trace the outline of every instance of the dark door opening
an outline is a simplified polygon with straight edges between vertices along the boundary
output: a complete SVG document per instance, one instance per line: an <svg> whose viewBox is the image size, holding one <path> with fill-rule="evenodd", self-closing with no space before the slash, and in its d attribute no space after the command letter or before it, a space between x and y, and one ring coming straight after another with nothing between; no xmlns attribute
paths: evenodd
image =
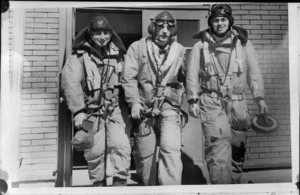
<svg viewBox="0 0 300 195"><path fill-rule="evenodd" d="M142 11L122 10L112 10L93 8L80 8L76 9L75 28L75 36L82 29L86 27L89 23L90 19L95 16L99 16L100 15L106 17L114 29L120 37L125 46L127 50L130 44L137 40L139 40L142 36ZM83 152L80 152L74 149L73 152L73 169L83 169L87 167L87 163L83 155ZM120 102L120 104L127 104L124 102ZM74 127L74 133L76 133L76 129ZM125 105L119 105L122 106L127 106Z"/></svg>

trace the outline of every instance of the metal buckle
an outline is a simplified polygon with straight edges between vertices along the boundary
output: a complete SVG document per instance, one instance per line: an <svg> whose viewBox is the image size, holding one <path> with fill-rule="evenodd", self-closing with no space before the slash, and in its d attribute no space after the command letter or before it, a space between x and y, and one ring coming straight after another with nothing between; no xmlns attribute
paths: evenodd
<svg viewBox="0 0 300 195"><path fill-rule="evenodd" d="M155 96L158 97L162 97L164 95L164 91L165 87L161 86L159 86L156 88L156 92Z"/></svg>

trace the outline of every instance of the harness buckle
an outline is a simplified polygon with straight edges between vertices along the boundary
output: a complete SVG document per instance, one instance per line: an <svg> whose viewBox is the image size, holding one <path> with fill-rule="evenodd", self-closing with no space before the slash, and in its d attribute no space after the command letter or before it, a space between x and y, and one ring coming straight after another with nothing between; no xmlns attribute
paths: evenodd
<svg viewBox="0 0 300 195"><path fill-rule="evenodd" d="M158 86L156 89L156 94L155 95L156 97L160 97L164 96L164 91L165 87L163 86Z"/></svg>

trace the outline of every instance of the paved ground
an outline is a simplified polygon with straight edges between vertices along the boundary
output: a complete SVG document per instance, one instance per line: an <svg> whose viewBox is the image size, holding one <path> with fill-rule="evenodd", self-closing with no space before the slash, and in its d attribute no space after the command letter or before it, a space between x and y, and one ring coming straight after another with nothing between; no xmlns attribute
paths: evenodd
<svg viewBox="0 0 300 195"><path fill-rule="evenodd" d="M249 183L249 180L250 181L254 183L279 183L290 182L292 181L291 174L291 169L280 169L276 170L270 170L254 171L250 171L245 173L242 178L242 183ZM89 187L92 185L89 180L87 170L76 170L74 171L73 172L73 187ZM19 188L28 187L32 188L35 187L54 187L54 183L44 183L40 182L42 183L34 183L20 184ZM131 171L131 177L128 181L128 185L131 186L136 186L140 185L137 178L136 177L135 171ZM111 185L112 181L110 180L109 180L107 185Z"/></svg>
<svg viewBox="0 0 300 195"><path fill-rule="evenodd" d="M245 173L242 177L242 183L271 183L279 183L290 182L292 181L291 170L289 169L280 169L278 170L272 170L254 171L250 171ZM88 175L86 170L80 170L73 172L73 186L82 186L82 185L84 181L84 185L91 185L91 184L88 179ZM138 180L136 177L135 171L131 171L131 177L128 181L128 185L133 186L139 185ZM111 184L111 181L107 182ZM84 180L83 182L83 178L85 178Z"/></svg>

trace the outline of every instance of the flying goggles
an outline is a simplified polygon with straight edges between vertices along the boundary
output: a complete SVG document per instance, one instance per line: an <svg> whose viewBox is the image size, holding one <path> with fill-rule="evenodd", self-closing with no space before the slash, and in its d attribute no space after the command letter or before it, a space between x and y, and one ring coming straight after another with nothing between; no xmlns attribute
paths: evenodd
<svg viewBox="0 0 300 195"><path fill-rule="evenodd" d="M226 4L214 4L211 8L210 12L211 10L211 12L215 12L217 11L222 12L223 9L224 11L224 12L230 15L232 14L232 10L230 6Z"/></svg>
<svg viewBox="0 0 300 195"><path fill-rule="evenodd" d="M159 26L164 26L162 25L166 24L170 27L174 27L175 25L175 20L173 19L167 19L157 18L159 19L155 19L154 23Z"/></svg>

